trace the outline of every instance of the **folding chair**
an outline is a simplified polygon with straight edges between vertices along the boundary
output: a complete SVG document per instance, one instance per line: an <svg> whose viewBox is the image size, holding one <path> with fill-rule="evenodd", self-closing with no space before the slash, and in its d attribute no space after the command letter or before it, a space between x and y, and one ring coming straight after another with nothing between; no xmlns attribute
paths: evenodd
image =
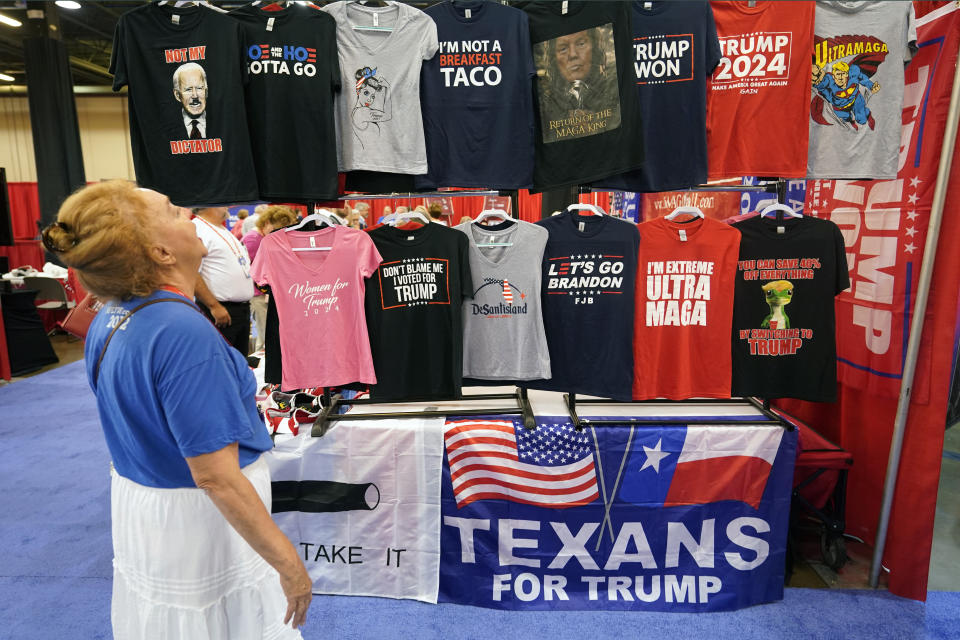
<svg viewBox="0 0 960 640"><path fill-rule="evenodd" d="M36 298L38 309L53 310L68 310L74 307L75 303L68 300L66 291L59 279L50 277L30 276L23 277L24 288L38 291Z"/></svg>
<svg viewBox="0 0 960 640"><path fill-rule="evenodd" d="M64 285L59 279L51 277L35 276L25 276L23 280L25 289L36 290L36 308L51 311L67 311L75 306L75 302L68 300ZM47 335L51 335L57 331L57 327L55 326Z"/></svg>

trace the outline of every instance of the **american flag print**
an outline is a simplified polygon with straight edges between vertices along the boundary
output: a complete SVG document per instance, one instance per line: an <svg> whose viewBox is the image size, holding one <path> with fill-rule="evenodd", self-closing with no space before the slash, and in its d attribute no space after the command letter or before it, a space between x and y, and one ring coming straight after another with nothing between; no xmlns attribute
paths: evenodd
<svg viewBox="0 0 960 640"><path fill-rule="evenodd" d="M510 287L509 282L505 279L503 282L503 296L505 300L508 304L512 304L513 300L513 296Z"/></svg>
<svg viewBox="0 0 960 640"><path fill-rule="evenodd" d="M597 478L592 449L586 432L577 432L571 424L540 424L535 430L529 431L510 420L465 419L447 421L444 438L454 496L459 509L477 500L498 499L548 508L559 509L589 504L598 498Z"/></svg>

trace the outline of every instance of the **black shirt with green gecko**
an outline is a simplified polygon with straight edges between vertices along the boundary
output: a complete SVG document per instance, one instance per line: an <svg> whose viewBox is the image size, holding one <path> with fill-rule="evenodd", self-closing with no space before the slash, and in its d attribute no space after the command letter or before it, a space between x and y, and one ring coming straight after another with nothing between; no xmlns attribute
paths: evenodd
<svg viewBox="0 0 960 640"><path fill-rule="evenodd" d="M834 297L850 286L843 238L838 227L830 221L810 217L777 219L757 216L733 225L742 232L735 289L732 346L732 395L767 398L794 398L822 402L835 401L837 382Z"/></svg>

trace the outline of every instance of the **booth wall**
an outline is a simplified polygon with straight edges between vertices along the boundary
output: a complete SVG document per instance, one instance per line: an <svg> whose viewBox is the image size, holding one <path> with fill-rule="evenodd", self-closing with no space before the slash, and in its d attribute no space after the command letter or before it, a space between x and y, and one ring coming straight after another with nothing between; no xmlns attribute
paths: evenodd
<svg viewBox="0 0 960 640"><path fill-rule="evenodd" d="M85 175L88 183L111 178L135 179L128 122L128 102L126 97L94 96L76 96L76 103L84 160ZM27 96L0 98L0 166L6 168L8 182L37 182L33 142Z"/></svg>

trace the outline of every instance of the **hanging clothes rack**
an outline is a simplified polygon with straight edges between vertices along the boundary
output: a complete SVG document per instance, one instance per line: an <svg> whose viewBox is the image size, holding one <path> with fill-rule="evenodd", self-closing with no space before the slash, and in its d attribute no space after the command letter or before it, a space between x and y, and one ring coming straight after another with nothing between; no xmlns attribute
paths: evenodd
<svg viewBox="0 0 960 640"><path fill-rule="evenodd" d="M794 426L771 411L768 405L754 398L737 398L707 399L697 398L679 401L661 399L625 402L606 399L577 399L576 393L567 393L563 396L572 423L577 430L581 430L585 426L612 425L666 425L677 424L718 425L722 424L777 425L783 426L788 431L793 430ZM584 418L579 415L577 405L605 405L609 406L640 405L652 406L657 405L673 406L686 405L711 405L740 406L760 413L760 415L740 416L697 417L692 419L688 416L673 417L655 416L640 416L605 418Z"/></svg>
<svg viewBox="0 0 960 640"><path fill-rule="evenodd" d="M765 425L780 424L790 431L795 427L772 412L769 399L748 398L694 399L678 401L663 399L625 402L608 399L582 399L578 400L575 393L564 393L564 401L573 424L579 431L583 426L600 425L675 424L687 424L692 421L688 418L665 418L654 416L650 416L598 419L580 418L577 408L578 404L615 406L632 405L645 405L712 404L748 406L760 412L765 419L761 420L752 419L743 421L744 423ZM684 189L673 190L679 192L764 192L776 194L778 204L785 204L786 198L787 180L783 178L759 177L759 183L755 185L701 185ZM730 418L696 418L696 424L731 424ZM595 189L583 187L580 192L603 191L615 191L608 189Z"/></svg>
<svg viewBox="0 0 960 640"><path fill-rule="evenodd" d="M517 415L522 417L525 429L535 429L536 423L526 388L516 386L513 393L488 393L464 395L458 398L419 400L381 401L370 399L345 399L339 394L332 394L329 387L324 387L322 411L313 424L311 432L312 437L322 437L333 422L345 420L373 420L395 418L410 418L456 416ZM352 405L373 406L377 405L434 404L455 402L459 404L485 402L491 400L513 400L513 404L491 407L459 409L430 408L414 411L392 411L372 413L340 413L343 409ZM352 194L341 196L339 200L376 200L406 198L446 197L499 196L504 192L493 190L458 190L409 193L375 194Z"/></svg>
<svg viewBox="0 0 960 640"><path fill-rule="evenodd" d="M526 388L516 388L514 393L491 393L466 395L457 399L410 400L398 401L378 401L370 399L343 399L340 394L331 395L329 388L324 388L324 408L313 424L311 435L315 437L323 437L332 422L347 420L376 420L396 418L459 416L517 415L522 417L526 430L535 430L536 423ZM430 404L451 402L464 403L511 399L515 401L514 405L485 408L459 409L448 409L431 408L415 411L398 411L371 413L338 413L345 407L352 405L366 405Z"/></svg>
<svg viewBox="0 0 960 640"><path fill-rule="evenodd" d="M383 194L348 194L340 196L338 200L348 201L359 200L383 200L387 199L453 197L484 196L499 196L507 194L494 190L482 190L480 191L432 191Z"/></svg>

